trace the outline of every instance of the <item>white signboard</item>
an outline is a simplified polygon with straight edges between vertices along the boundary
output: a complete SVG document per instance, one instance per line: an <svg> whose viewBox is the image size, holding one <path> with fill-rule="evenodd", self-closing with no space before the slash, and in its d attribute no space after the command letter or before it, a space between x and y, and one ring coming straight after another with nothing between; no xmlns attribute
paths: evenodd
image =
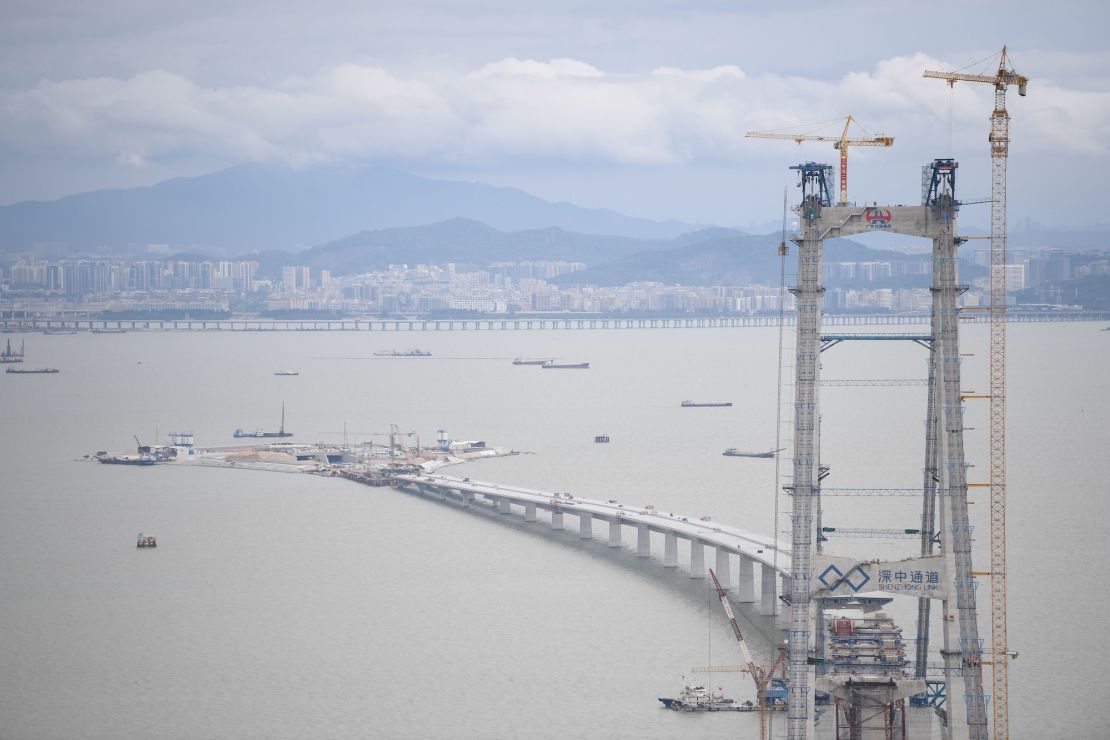
<svg viewBox="0 0 1110 740"><path fill-rule="evenodd" d="M945 599L948 595L948 583L945 576L944 559L940 555L896 561L874 561L862 562L847 558L819 555L814 558L814 581L812 585L815 596L850 596L877 591L910 596Z"/></svg>

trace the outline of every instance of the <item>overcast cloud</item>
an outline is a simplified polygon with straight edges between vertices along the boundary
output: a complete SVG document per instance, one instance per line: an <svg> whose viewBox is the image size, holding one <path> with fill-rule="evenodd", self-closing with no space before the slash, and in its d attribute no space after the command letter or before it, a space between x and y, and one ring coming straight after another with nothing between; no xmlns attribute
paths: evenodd
<svg viewBox="0 0 1110 740"><path fill-rule="evenodd" d="M1012 94L1011 211L1050 224L1088 225L1097 221L1095 194L1081 178L1085 166L1105 167L1110 154L1110 54L1093 25L1110 20L1101 6L1076 6L1066 36L1056 16L1068 10L1011 12L996 2L972 2L947 36L930 36L939 26L912 4L838 5L838 14L816 4L792 5L792 13L732 11L727 3L616 2L596 4L439 3L422 0L398 10L332 2L318 8L265 4L162 6L156 3L8 3L0 32L0 153L6 164L0 179L0 202L55 197L90 188L142 184L245 162L283 162L298 166L384 162L421 173L518 185L544 197L652 216L741 224L775 218L789 164L805 159L836 160L832 147L744 139L748 129L779 129L854 115L869 132L896 136L894 149L854 149L850 168L853 199L902 201L916 198L918 165L950 150L960 159L963 194L989 194L986 136L992 90L985 85L947 85L920 77L922 70L961 67L1009 42L1019 70L1033 78L1028 99ZM1010 38L971 37L969 25L988 21L992 11L1006 12Z"/></svg>

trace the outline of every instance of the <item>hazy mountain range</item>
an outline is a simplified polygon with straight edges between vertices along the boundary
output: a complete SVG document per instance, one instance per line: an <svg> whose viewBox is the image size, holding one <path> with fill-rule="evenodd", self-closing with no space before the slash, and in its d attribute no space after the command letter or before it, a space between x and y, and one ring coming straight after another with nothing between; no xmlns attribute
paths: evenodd
<svg viewBox="0 0 1110 740"><path fill-rule="evenodd" d="M545 201L521 190L472 182L437 180L381 167L293 169L273 166L245 165L198 177L177 178L147 187L85 193L47 202L26 202L0 207L0 252L17 252L36 248L41 256L55 258L98 252L140 252L148 244L167 244L184 259L239 257L259 260L262 274L278 278L283 265L306 265L338 275L383 269L392 264L442 264L453 262L480 268L497 261L552 260L583 262L588 268L558 281L616 285L638 280L698 285L778 282L777 235L752 236L732 229L630 217L616 212ZM850 261L905 258L903 251L928 252L927 242L888 235L864 235L863 244L844 239L829 242L826 259ZM1010 247L1060 246L1076 248L1105 247L1110 241L1103 233L1042 230L1011 233Z"/></svg>
<svg viewBox="0 0 1110 740"><path fill-rule="evenodd" d="M692 285L733 285L779 282L778 235L747 235L735 230L715 227L693 231L670 239L641 239L577 233L557 228L505 232L472 220L458 218L425 226L366 231L297 253L269 252L253 257L261 262L260 273L279 278L281 265L306 265L314 270L327 269L337 276L383 270L392 264L444 264L451 261L462 267L487 267L490 263L555 260L586 263L587 269L561 276L551 282L621 285L631 282L646 281ZM872 249L846 238L830 241L825 249L829 260L898 260L908 258L903 252ZM795 271L794 258L787 258L787 273Z"/></svg>
<svg viewBox="0 0 1110 740"><path fill-rule="evenodd" d="M499 229L518 230L556 227L583 233L645 238L668 238L695 229L698 225L630 217L611 210L582 208L569 203L551 203L518 189L471 182L437 180L381 167L294 169L274 166L244 165L197 177L172 179L148 187L88 192L52 201L30 201L0 207L0 251L24 251L37 244L53 244L52 253L76 253L100 247L131 252L150 244L168 244L172 249L228 254L260 250L298 250L339 239L363 230L422 225L460 217L479 221Z"/></svg>

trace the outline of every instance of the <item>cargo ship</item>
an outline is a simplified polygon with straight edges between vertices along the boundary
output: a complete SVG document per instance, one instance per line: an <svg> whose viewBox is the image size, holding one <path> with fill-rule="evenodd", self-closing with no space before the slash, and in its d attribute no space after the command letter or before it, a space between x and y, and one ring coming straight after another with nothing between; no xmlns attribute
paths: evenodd
<svg viewBox="0 0 1110 740"><path fill-rule="evenodd" d="M98 454L96 458L98 462L105 464L136 465L146 466L155 464L156 460L152 455L146 454L142 454L135 456L110 456L106 454Z"/></svg>
<svg viewBox="0 0 1110 740"><path fill-rule="evenodd" d="M746 457L755 458L773 458L777 452L783 451L784 447L777 450L771 450L763 452L756 452L742 451L735 448L727 448L722 454L725 456Z"/></svg>
<svg viewBox="0 0 1110 740"><path fill-rule="evenodd" d="M733 402L698 402L687 400L681 402L681 407L729 407L733 406Z"/></svg>
<svg viewBox="0 0 1110 740"><path fill-rule="evenodd" d="M299 371L295 370L280 370L273 373L276 376L299 376Z"/></svg>
<svg viewBox="0 0 1110 740"><path fill-rule="evenodd" d="M589 363L587 362L572 364L560 364L552 362L548 362L539 366L543 369L589 369Z"/></svg>
<svg viewBox="0 0 1110 740"><path fill-rule="evenodd" d="M233 434L234 438L281 438L293 436L293 433L285 431L284 426L284 404L282 404L281 425L278 431L275 432L258 429L254 431L246 431L241 428L235 430Z"/></svg>
<svg viewBox="0 0 1110 740"><path fill-rule="evenodd" d="M530 359L526 360L519 357L513 360L513 365L545 365L554 361L551 359Z"/></svg>
<svg viewBox="0 0 1110 740"><path fill-rule="evenodd" d="M407 350L396 350L396 349L376 351L374 353L375 356L397 357L429 357L433 354L430 351L422 350L418 348Z"/></svg>
<svg viewBox="0 0 1110 740"><path fill-rule="evenodd" d="M7 368L6 372L9 374L55 374L61 372L57 369L53 368L30 368L26 369L20 368Z"/></svg>

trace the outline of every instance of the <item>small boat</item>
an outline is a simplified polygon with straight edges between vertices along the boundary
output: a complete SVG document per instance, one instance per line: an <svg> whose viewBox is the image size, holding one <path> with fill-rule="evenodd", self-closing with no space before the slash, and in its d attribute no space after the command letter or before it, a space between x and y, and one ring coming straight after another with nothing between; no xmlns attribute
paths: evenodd
<svg viewBox="0 0 1110 740"><path fill-rule="evenodd" d="M422 350L418 348L407 350L396 350L396 349L376 351L374 353L375 356L397 357L429 357L433 354L430 351Z"/></svg>
<svg viewBox="0 0 1110 740"><path fill-rule="evenodd" d="M151 535L144 535L140 533L137 539L137 548L157 548L157 542L155 537Z"/></svg>
<svg viewBox="0 0 1110 740"><path fill-rule="evenodd" d="M61 372L57 369L53 368L7 368L6 373L11 374L55 374Z"/></svg>
<svg viewBox="0 0 1110 740"><path fill-rule="evenodd" d="M250 432L240 428L235 430L233 434L234 438L281 438L293 436L293 433L284 431L284 402L282 406L281 425L278 432L266 431L259 429Z"/></svg>
<svg viewBox="0 0 1110 740"><path fill-rule="evenodd" d="M735 448L727 448L722 454L725 456L746 457L753 458L773 458L777 453L782 451L786 448L780 448L777 450L771 450L763 452L758 452L742 451Z"/></svg>
<svg viewBox="0 0 1110 740"><path fill-rule="evenodd" d="M739 704L732 699L727 697L719 690L715 692L707 689L702 686L685 686L677 697L659 697L659 701L668 709L676 711L751 711L752 709L747 706Z"/></svg>
<svg viewBox="0 0 1110 740"><path fill-rule="evenodd" d="M299 371L295 370L280 370L273 373L276 376L299 376Z"/></svg>
<svg viewBox="0 0 1110 740"><path fill-rule="evenodd" d="M547 362L539 366L543 369L589 369L589 363L587 362L572 364L560 364L552 362Z"/></svg>
<svg viewBox="0 0 1110 740"><path fill-rule="evenodd" d="M681 407L729 407L733 406L733 402L698 402L687 400L681 402Z"/></svg>
<svg viewBox="0 0 1110 740"><path fill-rule="evenodd" d="M545 365L554 361L551 359L524 359L520 357L513 360L513 365Z"/></svg>

